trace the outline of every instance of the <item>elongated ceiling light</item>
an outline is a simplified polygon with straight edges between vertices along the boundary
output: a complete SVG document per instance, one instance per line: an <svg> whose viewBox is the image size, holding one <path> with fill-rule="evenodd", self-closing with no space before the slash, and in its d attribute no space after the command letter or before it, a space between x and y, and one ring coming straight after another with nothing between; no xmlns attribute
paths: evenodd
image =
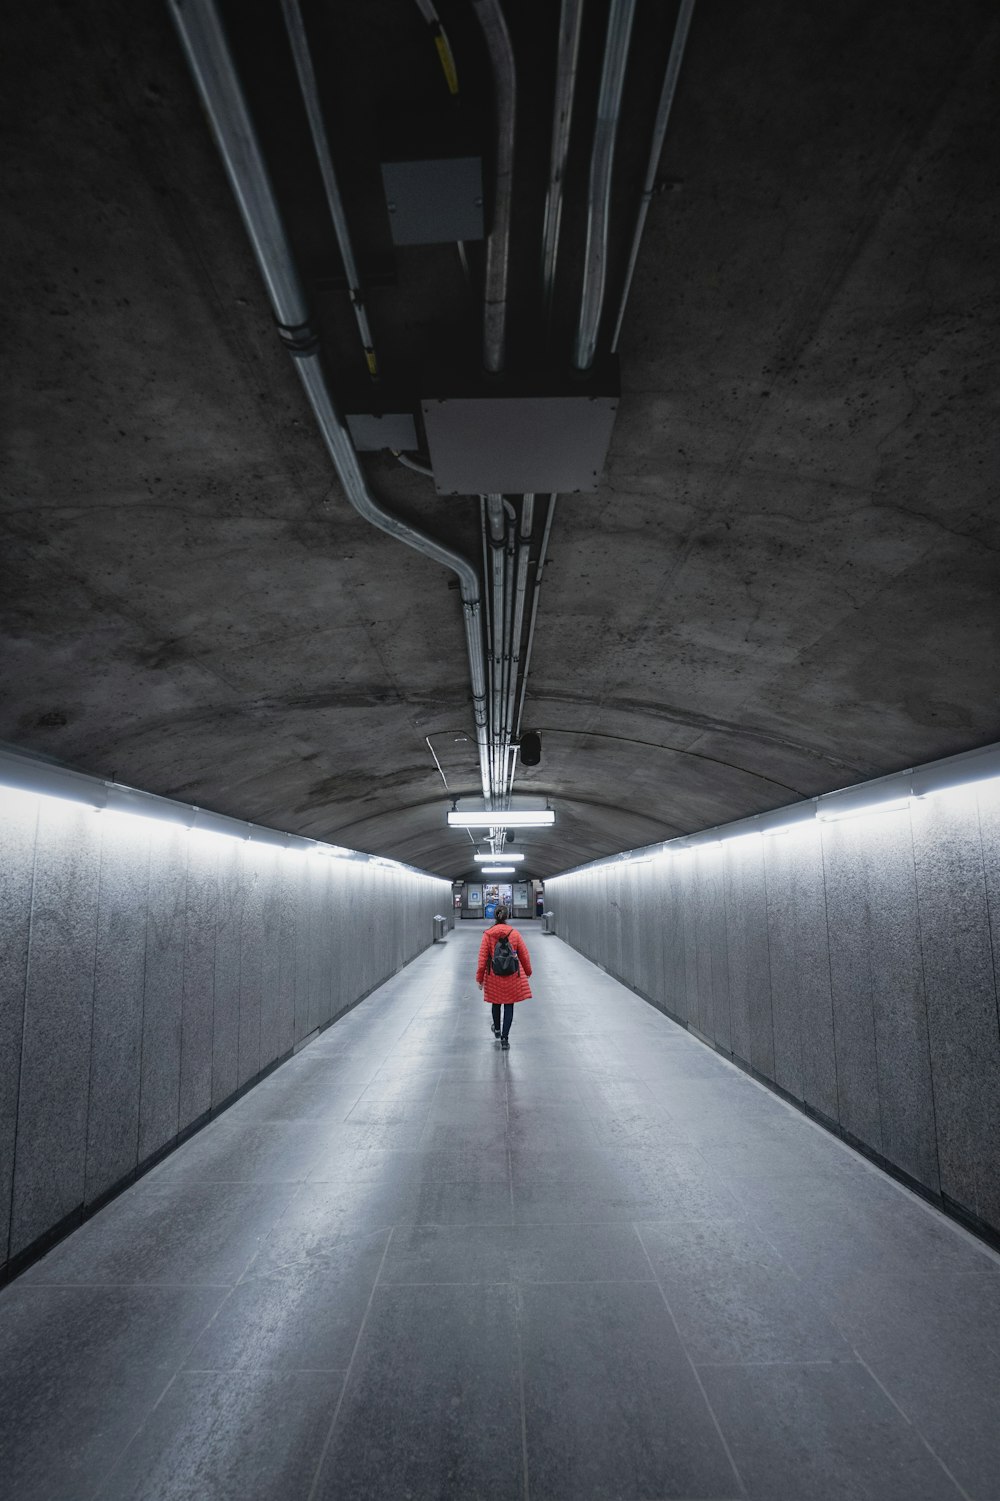
<svg viewBox="0 0 1000 1501"><path fill-rule="evenodd" d="M522 862L525 858L525 854L507 851L503 851L502 855L477 853L474 855L474 859L477 863L486 864L493 862L499 858L502 858L504 862Z"/></svg>
<svg viewBox="0 0 1000 1501"><path fill-rule="evenodd" d="M446 886L447 882L429 873L382 856L370 855L214 812L58 765L24 753L0 750L0 803L8 798L40 797L71 809L81 809L117 824L130 819L183 831L188 838L232 841L251 850L263 845L296 857L314 854L403 869Z"/></svg>
<svg viewBox="0 0 1000 1501"><path fill-rule="evenodd" d="M500 812L487 810L467 811L458 811L453 809L448 812L447 821L449 826L461 828L481 828L485 827L502 828L551 826L555 821L555 812L550 809L542 809Z"/></svg>
<svg viewBox="0 0 1000 1501"><path fill-rule="evenodd" d="M514 874L516 868L513 866L498 866L494 867L483 867L482 872L483 875L489 875Z"/></svg>
<svg viewBox="0 0 1000 1501"><path fill-rule="evenodd" d="M816 809L815 817L824 822L831 822L861 816L893 811L900 811L908 808L910 801L909 795L901 798L858 804L850 803L840 807L832 798L829 804L820 801Z"/></svg>

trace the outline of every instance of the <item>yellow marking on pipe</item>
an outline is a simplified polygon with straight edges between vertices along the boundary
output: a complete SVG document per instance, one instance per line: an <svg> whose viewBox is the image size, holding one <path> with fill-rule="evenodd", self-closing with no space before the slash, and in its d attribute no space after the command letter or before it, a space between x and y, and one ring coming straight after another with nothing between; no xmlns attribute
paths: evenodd
<svg viewBox="0 0 1000 1501"><path fill-rule="evenodd" d="M374 350L366 347L365 354L369 374L374 379L378 377L377 362Z"/></svg>
<svg viewBox="0 0 1000 1501"><path fill-rule="evenodd" d="M458 82L456 68L449 44L443 32L439 31L434 37L435 43L450 93L454 96L458 94Z"/></svg>

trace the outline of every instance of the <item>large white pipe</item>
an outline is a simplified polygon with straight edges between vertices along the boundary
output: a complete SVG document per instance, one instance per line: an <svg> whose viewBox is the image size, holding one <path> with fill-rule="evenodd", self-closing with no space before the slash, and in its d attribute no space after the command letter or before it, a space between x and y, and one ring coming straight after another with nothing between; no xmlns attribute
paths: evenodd
<svg viewBox="0 0 1000 1501"><path fill-rule="evenodd" d="M635 0L612 0L608 22L589 181L587 231L583 287L574 354L574 364L578 370L589 370L594 361L606 290L608 237L614 158L629 45L635 10Z"/></svg>
<svg viewBox="0 0 1000 1501"><path fill-rule="evenodd" d="M216 0L170 0L170 9L211 126L272 304L280 333L291 355L349 502L371 524L455 572L460 582L483 796L491 795L487 733L487 706L479 579L475 568L465 558L383 508L371 494L346 424L333 400L321 364L318 342L310 325L306 302L272 187L221 22Z"/></svg>
<svg viewBox="0 0 1000 1501"><path fill-rule="evenodd" d="M496 154L494 168L494 195L492 217L486 245L483 346L483 361L486 371L499 374L504 368L506 349L507 295L509 275L511 198L514 158L516 102L516 70L509 32L498 0L473 0L473 6L483 31L493 72Z"/></svg>
<svg viewBox="0 0 1000 1501"><path fill-rule="evenodd" d="M626 306L633 278L648 210L655 188L656 179L695 3L695 0L681 0L659 103L645 179L631 245L629 261L611 345L612 353L617 350Z"/></svg>

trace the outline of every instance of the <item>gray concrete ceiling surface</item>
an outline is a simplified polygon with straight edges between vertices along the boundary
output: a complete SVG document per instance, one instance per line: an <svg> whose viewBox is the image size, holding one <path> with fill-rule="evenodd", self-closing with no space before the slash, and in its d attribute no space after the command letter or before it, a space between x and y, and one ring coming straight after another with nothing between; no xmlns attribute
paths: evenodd
<svg viewBox="0 0 1000 1501"><path fill-rule="evenodd" d="M559 498L527 689L524 726L542 732L543 758L514 788L552 799L557 827L520 842L536 875L1000 739L1000 518L997 507L998 18L989 2L699 0L620 347L623 400L599 491ZM398 858L451 877L470 869L468 838L444 827L449 794L479 793L459 595L444 570L367 526L345 501L273 324L258 274L165 8L105 0L43 0L5 15L3 310L2 740L89 771L252 820ZM379 108L424 44L411 0L383 0L361 22L316 4L313 26L343 27L359 84L337 146L375 240L385 233L365 196ZM372 318L402 366L438 323L475 330L479 315L451 248L399 251L395 284L372 292ZM516 360L530 363L540 196L529 158L547 159L555 0L536 56L525 57L524 178L512 292ZM379 453L363 461L378 498L477 559L479 502L438 499L429 482ZM296 147L268 124L266 33L273 5L246 5L242 46L276 158ZM352 383L358 343L345 297L332 292L321 313L334 385ZM659 53L635 80L644 105L623 123L623 162L646 152ZM296 243L307 263L326 252L303 207L309 173L287 190ZM581 219L568 203L563 298L571 304ZM468 7L440 4L461 49ZM650 7L644 22L670 40L671 8ZM619 265L635 203L616 207ZM507 6L523 52L527 8Z"/></svg>

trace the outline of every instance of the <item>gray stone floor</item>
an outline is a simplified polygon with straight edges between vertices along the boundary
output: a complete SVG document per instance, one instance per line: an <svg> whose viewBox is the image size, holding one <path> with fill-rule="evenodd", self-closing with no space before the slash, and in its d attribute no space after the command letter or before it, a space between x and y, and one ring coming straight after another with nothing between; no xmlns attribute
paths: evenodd
<svg viewBox="0 0 1000 1501"><path fill-rule="evenodd" d="M13 1501L315 1501L474 1501L645 1501L750 1497L757 1501L922 1501L1000 1496L1000 1259L565 947L527 923L536 998L517 1007L509 1054L499 1051L471 976L481 930L467 925L423 956L0 1294L0 1490Z"/></svg>

